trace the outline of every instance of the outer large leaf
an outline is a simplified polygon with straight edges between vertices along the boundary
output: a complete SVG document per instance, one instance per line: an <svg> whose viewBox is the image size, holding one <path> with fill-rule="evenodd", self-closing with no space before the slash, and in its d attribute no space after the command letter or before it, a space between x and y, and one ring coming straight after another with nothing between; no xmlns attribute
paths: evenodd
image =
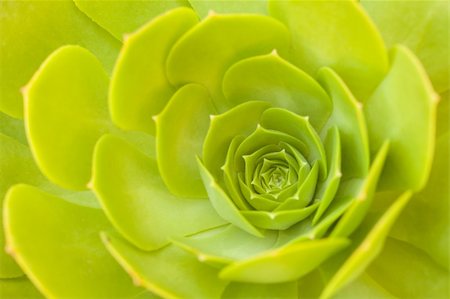
<svg viewBox="0 0 450 299"><path fill-rule="evenodd" d="M100 139L95 149L93 179L92 187L98 197L108 216L118 231L134 244L143 249L155 249L168 243L170 237L190 234L223 224L224 222L214 211L209 200L180 198L173 196L166 188L159 175L156 161L123 140L110 135L106 135Z"/></svg>
<svg viewBox="0 0 450 299"><path fill-rule="evenodd" d="M132 297L143 291L133 286L129 278L108 253L101 242L99 235L100 230L110 229L109 222L104 216L101 210L76 205L57 198L28 185L16 185L7 194L5 205L5 226L8 248L24 271L37 287L42 292L49 298L81 298L85 297L110 298L117 298Z"/></svg>
<svg viewBox="0 0 450 299"><path fill-rule="evenodd" d="M113 64L120 47L120 43L104 30L94 23L85 15L79 11L71 0L61 1L0 1L0 35L2 39L0 50L0 110L12 116L19 118L23 118L23 108L20 90L27 82L42 61L53 51L60 46L68 44L77 44L91 50L101 61L109 72L112 68Z"/></svg>
<svg viewBox="0 0 450 299"><path fill-rule="evenodd" d="M25 90L26 112L26 127L31 149L42 172L52 181L63 187L71 189L85 189L91 175L91 166L93 149L96 141L103 134L111 130L107 107L107 88L109 80L99 61L89 51L77 46L66 46L56 51L46 60L27 86Z"/></svg>
<svg viewBox="0 0 450 299"><path fill-rule="evenodd" d="M223 14L242 13L250 13L267 14L267 0L217 0L213 1L203 0L189 0L189 2L200 17L203 18L207 16L211 12Z"/></svg>
<svg viewBox="0 0 450 299"><path fill-rule="evenodd" d="M360 100L366 100L373 90L387 71L388 61L382 38L356 1L315 1L299 0L277 1L270 1L270 14L279 19L289 27L292 38L292 59L295 64L314 76L319 67L328 66L336 70Z"/></svg>
<svg viewBox="0 0 450 299"><path fill-rule="evenodd" d="M201 263L192 255L172 245L160 249L155 251L147 252L141 251L131 245L119 237L109 234L103 234L103 241L110 252L134 280L136 284L143 286L162 297L174 299L179 298L193 299L202 298L214 299L219 297L228 282L221 280L217 277L217 270L207 265Z"/></svg>
<svg viewBox="0 0 450 299"><path fill-rule="evenodd" d="M414 55L406 48L399 46L392 51L392 65L389 73L365 105L364 110L368 127L371 152L376 151L387 138L391 141L390 151L387 158L386 163L380 183L382 187L389 189L406 189L419 190L424 187L429 175L433 156L436 112L438 97L435 93L420 63Z"/></svg>
<svg viewBox="0 0 450 299"><path fill-rule="evenodd" d="M399 43L408 46L418 57L424 65L437 91L441 92L448 90L450 82L449 74L450 66L450 61L447 56L450 50L449 43L449 7L447 1L384 1L362 0L361 3L380 31L388 47L391 47Z"/></svg>
<svg viewBox="0 0 450 299"><path fill-rule="evenodd" d="M290 282L275 284L259 284L241 283L231 282L227 287L222 295L222 299L289 299L293 299L298 298L297 282Z"/></svg>
<svg viewBox="0 0 450 299"><path fill-rule="evenodd" d="M126 34L134 31L147 22L157 16L171 9L181 6L187 6L189 1L185 0L146 1L126 1L108 0L104 1L78 0L74 0L75 3L80 10L87 14L90 18L108 31L120 41Z"/></svg>
<svg viewBox="0 0 450 299"><path fill-rule="evenodd" d="M9 299L39 299L44 298L43 296L35 287L29 280L29 279L25 277L13 279L0 279L0 298Z"/></svg>

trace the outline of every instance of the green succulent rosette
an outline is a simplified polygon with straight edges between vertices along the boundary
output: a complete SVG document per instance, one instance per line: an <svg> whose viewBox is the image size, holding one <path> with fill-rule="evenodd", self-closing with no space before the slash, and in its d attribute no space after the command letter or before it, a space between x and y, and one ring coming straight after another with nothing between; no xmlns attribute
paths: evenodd
<svg viewBox="0 0 450 299"><path fill-rule="evenodd" d="M0 2L1 44L0 160L2 216L0 264L0 293L3 298L320 298L446 298L449 294L449 225L448 2L260 1L74 1L49 2Z"/></svg>

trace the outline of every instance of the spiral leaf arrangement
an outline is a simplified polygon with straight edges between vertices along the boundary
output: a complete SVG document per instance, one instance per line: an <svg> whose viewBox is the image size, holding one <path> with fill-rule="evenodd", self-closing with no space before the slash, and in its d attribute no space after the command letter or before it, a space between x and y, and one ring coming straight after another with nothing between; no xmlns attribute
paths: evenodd
<svg viewBox="0 0 450 299"><path fill-rule="evenodd" d="M417 56L404 45L394 45L388 53L381 35L358 2L275 1L240 3L191 1L193 9L171 2L133 5L160 5L155 16L141 27L126 2L105 4L77 1L77 7L119 40L123 31L140 28L125 37L110 77L87 41L87 48L73 45L62 46L47 57L23 89L25 138L20 122L2 114L1 159L4 234L7 254L1 253L1 272L6 295L40 296L26 279L17 279L25 274L43 295L50 298L293 298L348 296L362 293L376 297L411 296L408 281L393 285L382 277L392 269L385 266L407 246L415 246L408 254L431 269L415 296L444 296L448 289L448 245L443 244L440 232L445 231L445 215L435 231L439 238L431 237L429 245L414 241L409 232L421 229L404 223L421 207L412 201L407 216L399 216L415 192L415 200L435 187L435 177L446 171L447 181L437 187L442 203L448 193L448 165L431 162L448 158L448 112L437 115L438 92L444 91L441 68L431 72L432 82ZM130 22L116 22L101 14L96 5L130 17ZM14 117L21 115L21 106L8 100L0 105L3 111ZM377 10L368 3L368 9L376 18ZM208 12L211 4L220 13ZM387 251L381 252L387 239Z"/></svg>

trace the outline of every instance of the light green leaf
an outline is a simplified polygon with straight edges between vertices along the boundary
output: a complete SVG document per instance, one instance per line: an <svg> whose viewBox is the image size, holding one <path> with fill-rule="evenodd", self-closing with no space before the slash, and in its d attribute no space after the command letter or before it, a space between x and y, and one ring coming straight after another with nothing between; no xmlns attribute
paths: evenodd
<svg viewBox="0 0 450 299"><path fill-rule="evenodd" d="M218 214L224 219L247 232L251 234L259 237L263 236L261 232L249 222L246 219L241 213L241 212L235 204L230 198L223 190L222 188L211 174L205 167L200 159L197 159L199 169L206 189L210 200L212 205Z"/></svg>
<svg viewBox="0 0 450 299"><path fill-rule="evenodd" d="M111 70L120 47L120 43L76 8L75 4L70 0L62 1L0 1L0 35L2 39L2 45L0 49L0 110L5 113L17 118L23 118L23 102L20 90L28 81L44 59L52 52L62 45L71 44L77 44L90 50L99 58L106 69Z"/></svg>
<svg viewBox="0 0 450 299"><path fill-rule="evenodd" d="M94 154L94 166L92 188L100 201L108 217L120 233L128 240L140 248L147 250L158 248L168 243L170 237L190 234L224 224L223 220L217 216L208 200L189 199L176 197L169 193L160 177L155 160L149 157L122 139L109 135L105 135L97 143Z"/></svg>
<svg viewBox="0 0 450 299"><path fill-rule="evenodd" d="M308 116L312 125L319 130L324 124L330 115L332 108L332 104L329 97L317 82L306 73L284 60L275 52L268 55L258 56L244 59L231 66L224 75L223 84L223 91L228 103L235 105L247 101L251 99L265 101L270 103L275 107L284 108L297 114L304 116Z"/></svg>
<svg viewBox="0 0 450 299"><path fill-rule="evenodd" d="M294 137L304 143L307 147L309 154L305 155L311 165L318 160L319 166L319 174L320 180L324 180L327 175L327 169L325 151L322 143L315 129L311 125L308 117L302 117L288 110L279 108L270 108L264 112L261 118L261 124L264 128L282 132Z"/></svg>
<svg viewBox="0 0 450 299"><path fill-rule="evenodd" d="M449 75L450 63L448 56L450 50L448 41L449 33L449 9L447 1L380 1L362 0L361 3L365 10L372 19L381 33L388 47L391 47L397 44L403 44L412 50L417 56L423 64L433 83L437 91L441 92L448 90L450 79Z"/></svg>
<svg viewBox="0 0 450 299"><path fill-rule="evenodd" d="M266 16L241 14L233 15L220 15L212 14L181 38L172 49L167 60L167 76L171 83L178 87L188 83L198 83L204 85L210 92L214 100L215 105L219 112L228 110L230 105L224 101L222 91L222 79L227 68L237 61L247 57L269 53L274 49L278 49L282 54L286 52L288 41L288 32L282 24L272 18Z"/></svg>
<svg viewBox="0 0 450 299"><path fill-rule="evenodd" d="M358 187L357 191L352 196L352 203L331 233L331 236L338 237L345 237L351 234L360 224L364 219L372 203L374 194L375 194L380 175L383 169L386 157L390 148L390 142L385 142L378 152L371 166L368 175Z"/></svg>
<svg viewBox="0 0 450 299"><path fill-rule="evenodd" d="M102 236L103 241L109 251L129 274L134 280L136 284L141 285L158 295L165 298L190 298L194 299L199 298L218 298L228 283L217 278L217 270L198 261L196 257L172 245L165 247L155 251L141 251L131 245L121 238L111 234L104 233Z"/></svg>
<svg viewBox="0 0 450 299"><path fill-rule="evenodd" d="M243 282L256 283L277 283L294 280L306 274L314 269L325 260L342 249L349 245L349 241L345 239L330 238L330 239L313 240L287 246L264 253L243 261L234 263L224 268L220 273L220 277L224 279Z"/></svg>
<svg viewBox="0 0 450 299"><path fill-rule="evenodd" d="M303 208L299 209L281 210L276 209L272 212L264 211L256 211L252 210L248 211L243 211L241 212L248 221L254 225L259 228L273 230L284 230L299 222L306 218L314 212L317 208L318 204L316 204Z"/></svg>
<svg viewBox="0 0 450 299"><path fill-rule="evenodd" d="M201 156L202 150L203 142L207 133L210 121L210 115L215 112L209 93L204 87L198 84L189 84L179 89L174 95L167 106L156 119L156 127L157 131L156 138L158 164L161 175L167 187L174 195L188 197L206 198L206 193L198 169L196 161L196 156Z"/></svg>
<svg viewBox="0 0 450 299"><path fill-rule="evenodd" d="M327 123L322 131L323 138L330 127L335 126L339 129L339 135L341 140L342 152L342 167L343 179L352 178L365 177L368 172L370 162L370 158L368 136L362 105L356 100L342 79L330 68L324 68L319 71L318 79L332 99L333 105L333 111Z"/></svg>
<svg viewBox="0 0 450 299"><path fill-rule="evenodd" d="M370 266L367 270L377 282L382 285L394 295L400 298L444 298L448 297L450 289L450 276L447 270L439 266L425 253L407 243L390 238L389 237L383 250Z"/></svg>
<svg viewBox="0 0 450 299"><path fill-rule="evenodd" d="M333 295L332 299L358 299L362 298L369 299L392 299L396 298L393 294L389 293L384 287L379 284L370 276L366 272L354 281L348 285L344 287L335 294Z"/></svg>
<svg viewBox="0 0 450 299"><path fill-rule="evenodd" d="M8 279L0 279L0 298L9 299L43 299L44 297L26 277L20 277L22 278Z"/></svg>
<svg viewBox="0 0 450 299"><path fill-rule="evenodd" d="M110 228L109 222L104 216L101 210L81 206L70 203L28 185L15 185L7 194L5 204L5 230L8 249L32 282L48 298L81 298L85 297L110 298L118 298L131 297L143 291L133 286L129 278L108 253L101 242L98 232Z"/></svg>
<svg viewBox="0 0 450 299"><path fill-rule="evenodd" d="M387 71L388 67L388 59L382 38L370 20L356 1L299 1L295 0L279 1L269 1L269 10L271 15L280 20L290 29L292 41L292 62L313 76L323 66L331 67L341 76L360 101L367 99Z"/></svg>
<svg viewBox="0 0 450 299"><path fill-rule="evenodd" d="M74 0L77 7L94 21L109 32L119 40L122 40L125 34L129 33L137 29L153 18L165 12L180 6L188 6L188 0L145 1L123 1L111 0L101 1L79 0Z"/></svg>
<svg viewBox="0 0 450 299"><path fill-rule="evenodd" d="M401 195L378 220L368 233L364 235L363 240L359 243L354 244L358 246L350 255L339 269L333 276L323 291L320 298L329 298L340 289L358 277L377 256L381 251L389 231L399 215L408 202L411 196L411 192L408 191Z"/></svg>
<svg viewBox="0 0 450 299"><path fill-rule="evenodd" d="M319 206L313 218L313 224L317 223L329 206L335 197L342 176L341 167L341 154L342 152L341 147L340 132L337 127L331 127L327 133L324 142L324 147L326 152L327 160L328 175L325 181L319 182L316 191L314 202L319 202Z"/></svg>
<svg viewBox="0 0 450 299"><path fill-rule="evenodd" d="M126 38L115 67L111 81L109 102L112 120L115 124L124 129L133 130L139 130L155 134L155 124L151 117L159 113L168 102L173 93L174 89L167 80L165 72L165 64L168 53L175 42L188 30L198 22L196 15L191 9L179 8L157 18ZM162 1L142 2L129 2L119 1L116 5L127 5L131 7L130 3L167 3ZM86 4L97 3L97 1L81 1ZM109 8L104 2L98 2L102 7Z"/></svg>
<svg viewBox="0 0 450 299"><path fill-rule="evenodd" d="M287 299L294 299L298 298L297 282L288 282L276 284L257 284L245 283L231 282L226 288L222 295L222 299Z"/></svg>
<svg viewBox="0 0 450 299"><path fill-rule="evenodd" d="M202 18L213 12L223 14L232 14L247 13L260 14L267 15L267 0L217 0L213 1L207 0L189 0L189 2L198 15Z"/></svg>
<svg viewBox="0 0 450 299"><path fill-rule="evenodd" d="M229 225L222 227L213 229L206 231L187 237L174 239L174 244L196 255L199 260L217 267L221 267L234 261L246 259L260 253L271 249L276 241L278 234L276 231L266 231L263 238L253 236L233 225Z"/></svg>
<svg viewBox="0 0 450 299"><path fill-rule="evenodd" d="M222 114L214 115L211 119L210 126L203 145L203 159L205 167L211 172L213 176L217 178L222 171L220 168L224 165L228 150L232 139L239 135L247 136L256 129L263 111L270 107L270 104L264 102L254 101L249 101L235 107Z"/></svg>
<svg viewBox="0 0 450 299"><path fill-rule="evenodd" d="M27 134L31 149L42 172L53 182L65 188L78 190L85 189L91 175L92 152L96 141L103 134L111 130L107 107L107 99L108 77L98 60L89 51L77 46L67 46L61 48L49 56L27 86L24 93L26 109L25 118Z"/></svg>
<svg viewBox="0 0 450 299"><path fill-rule="evenodd" d="M0 112L0 133L9 136L23 144L26 145L27 143L23 121L20 120L9 116L9 115Z"/></svg>
<svg viewBox="0 0 450 299"><path fill-rule="evenodd" d="M420 63L414 55L406 48L399 46L392 51L392 66L387 76L364 106L364 111L367 121L371 152L376 151L387 138L391 141L390 151L387 158L386 163L380 183L380 187L384 189L410 189L417 191L424 187L429 175L433 156L436 112L438 97L435 93Z"/></svg>
<svg viewBox="0 0 450 299"><path fill-rule="evenodd" d="M410 203L399 218L392 230L391 235L396 238L410 243L426 252L442 267L449 268L450 236L450 214L448 209L450 200L449 151L449 144L450 136L447 124L447 133L442 135L437 139L435 156L429 182L421 192L414 195Z"/></svg>

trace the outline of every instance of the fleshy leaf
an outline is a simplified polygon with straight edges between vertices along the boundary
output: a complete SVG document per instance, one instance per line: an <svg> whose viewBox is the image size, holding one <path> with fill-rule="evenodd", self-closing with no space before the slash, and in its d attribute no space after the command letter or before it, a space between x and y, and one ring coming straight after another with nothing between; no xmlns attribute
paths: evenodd
<svg viewBox="0 0 450 299"><path fill-rule="evenodd" d="M335 294L333 295L333 299L358 299L362 298L369 299L393 299L397 297L390 293L366 273L359 277L354 281L348 285L344 287Z"/></svg>
<svg viewBox="0 0 450 299"><path fill-rule="evenodd" d="M319 206L314 216L313 224L316 224L331 203L335 197L342 176L341 167L341 155L342 151L341 146L340 133L337 127L333 127L329 129L324 141L324 147L326 152L327 160L328 175L325 181L319 182L316 191L314 202L319 202Z"/></svg>
<svg viewBox="0 0 450 299"><path fill-rule="evenodd" d="M276 284L257 284L245 283L231 282L226 288L222 295L222 299L250 299L248 298L257 299L291 299L298 298L297 282L288 282Z"/></svg>
<svg viewBox="0 0 450 299"><path fill-rule="evenodd" d="M248 135L255 130L263 111L270 107L270 104L264 102L254 101L250 101L237 106L220 115L215 115L212 117L209 129L203 145L203 159L205 167L212 173L214 177L219 177L220 169L225 163L228 149L233 138L239 135Z"/></svg>
<svg viewBox="0 0 450 299"><path fill-rule="evenodd" d="M390 142L385 142L378 152L372 164L368 174L353 196L354 198L351 205L342 217L339 222L333 230L330 236L343 237L350 235L359 225L364 219L371 205L377 186L381 172L382 172L386 157L390 148Z"/></svg>
<svg viewBox="0 0 450 299"><path fill-rule="evenodd" d="M294 224L306 218L314 212L317 208L317 204L300 209L280 210L276 210L272 212L264 211L253 211L253 210L241 212L248 221L254 225L259 228L273 230L282 230L286 229L290 227Z"/></svg>
<svg viewBox="0 0 450 299"><path fill-rule="evenodd" d="M393 239L388 238L383 250L370 266L368 271L376 281L382 285L393 294L399 298L445 298L450 292L449 284L450 279L449 272L435 263L428 255L407 243Z"/></svg>
<svg viewBox="0 0 450 299"><path fill-rule="evenodd" d="M203 164L201 160L197 159L199 169L206 189L208 193L209 199L212 205L216 211L221 217L229 222L253 235L261 237L263 236L262 233L249 222L246 219L241 213L241 212L235 204L223 190Z"/></svg>
<svg viewBox="0 0 450 299"><path fill-rule="evenodd" d="M147 250L158 248L168 243L170 237L190 234L224 224L223 220L216 214L208 200L189 199L176 197L169 193L159 175L156 161L123 140L111 135L105 135L97 143L94 155L94 166L92 188L99 199L108 217L120 233L128 240L140 248Z"/></svg>
<svg viewBox="0 0 450 299"><path fill-rule="evenodd" d="M25 116L27 134L31 149L42 172L53 182L65 188L78 190L85 189L91 175L92 154L95 143L100 136L111 129L108 113L107 100L108 77L98 60L89 51L77 46L65 46L56 51L46 60L27 86L24 93L26 109Z"/></svg>
<svg viewBox="0 0 450 299"><path fill-rule="evenodd" d="M9 115L5 114L2 112L0 112L0 133L8 136L26 145L27 143L23 121L20 120L9 116Z"/></svg>
<svg viewBox="0 0 450 299"><path fill-rule="evenodd" d="M223 269L220 273L220 278L236 281L255 283L278 283L297 279L314 269L326 259L332 255L346 247L350 242L346 239L331 238L329 239L313 240L283 247L258 255L246 260L232 264Z"/></svg>
<svg viewBox="0 0 450 299"><path fill-rule="evenodd" d="M16 118L23 118L23 102L20 90L28 81L44 59L53 51L62 45L71 44L77 44L90 50L99 58L106 69L110 72L120 48L120 43L107 32L90 20L87 16L80 12L71 0L62 1L0 1L0 35L2 39L2 44L0 52L0 110Z"/></svg>
<svg viewBox="0 0 450 299"><path fill-rule="evenodd" d="M330 96L333 103L333 111L327 123L323 129L322 134L326 134L330 127L335 126L339 129L339 135L341 140L342 152L342 167L343 179L362 177L366 176L369 168L370 158L368 136L362 105L356 100L342 79L331 69L324 68L319 71L318 79Z"/></svg>
<svg viewBox="0 0 450 299"><path fill-rule="evenodd" d="M223 14L250 13L267 15L267 0L217 0L213 1L203 0L189 0L189 2L198 15L202 18L213 12Z"/></svg>
<svg viewBox="0 0 450 299"><path fill-rule="evenodd" d="M325 288L320 298L330 298L333 294L359 276L381 251L383 247L386 238L392 226L403 209L408 202L411 196L411 192L406 192L397 199L379 219L365 236L362 241L346 260L336 273L333 276Z"/></svg>
<svg viewBox="0 0 450 299"><path fill-rule="evenodd" d="M278 235L276 231L266 231L263 238L253 236L233 225L217 228L199 233L188 237L178 238L174 238L174 244L195 254L200 261L217 266L223 266L237 260L249 258L255 255L268 250L272 248L276 240Z"/></svg>
<svg viewBox="0 0 450 299"><path fill-rule="evenodd" d="M361 3L365 10L372 19L381 33L388 47L391 47L397 44L403 44L412 50L417 56L423 64L428 73L433 84L437 91L442 92L449 89L450 79L449 75L450 63L448 56L450 50L448 39L449 14L448 3L445 1L378 1L362 0Z"/></svg>
<svg viewBox="0 0 450 299"><path fill-rule="evenodd" d="M257 55L266 54L275 49L285 52L288 42L288 32L282 24L270 17L246 14L236 15L220 15L212 14L186 34L177 42L170 52L167 62L167 75L170 81L177 87L188 83L198 83L203 85L210 91L217 109L220 113L229 108L229 104L224 102L221 82L226 69L233 63L246 57Z"/></svg>
<svg viewBox="0 0 450 299"><path fill-rule="evenodd" d="M29 279L25 277L10 279L0 279L0 298L9 299L37 299L44 298L42 294L41 294L29 280Z"/></svg>
<svg viewBox="0 0 450 299"><path fill-rule="evenodd" d="M387 138L392 142L380 183L380 188L401 190L410 189L417 191L424 187L429 175L433 156L436 112L438 97L435 93L420 63L414 55L406 48L399 46L392 51L392 66L387 76L364 106L364 111L367 121L371 152L376 151Z"/></svg>
<svg viewBox="0 0 450 299"><path fill-rule="evenodd" d="M209 93L205 88L197 84L189 84L179 89L172 98L161 114L157 116L156 122L157 132L156 137L158 164L161 175L168 189L174 194L178 196L206 198L206 193L198 169L196 161L196 156L201 156L202 150L203 142L207 133L210 121L210 115L215 112Z"/></svg>
<svg viewBox="0 0 450 299"><path fill-rule="evenodd" d="M327 66L333 68L348 84L359 100L366 100L387 71L388 67L388 59L382 38L370 20L356 1L299 1L295 0L279 1L269 1L269 10L271 15L281 20L290 29L292 40L292 56L293 63L313 76L320 67Z"/></svg>
<svg viewBox="0 0 450 299"><path fill-rule="evenodd" d="M168 53L172 46L184 33L198 22L196 15L191 9L179 8L157 18L133 34L127 36L114 69L111 81L109 102L112 120L115 124L124 129L133 130L139 130L155 134L155 125L151 117L159 113L169 100L175 90L167 80L165 72L165 64ZM130 5L130 3L162 3L161 1L141 2L131 2L117 1L118 5ZM82 1L79 3L97 3L97 1ZM108 7L108 5L101 5L106 2L99 1L101 6Z"/></svg>
<svg viewBox="0 0 450 299"><path fill-rule="evenodd" d="M109 32L119 40L123 38L125 34L134 31L143 25L149 20L165 12L180 6L188 6L188 0L182 0L150 1L116 1L112 0L100 1L78 0L74 0L77 7L94 21Z"/></svg>
<svg viewBox="0 0 450 299"><path fill-rule="evenodd" d="M307 156L308 161L312 164L316 161L318 161L320 170L319 172L319 176L322 181L327 177L327 169L325 151L322 143L317 133L310 123L308 117L302 117L290 111L279 108L270 108L263 113L261 120L261 124L265 129L280 131L296 138L302 142L307 146L309 153Z"/></svg>
<svg viewBox="0 0 450 299"><path fill-rule="evenodd" d="M133 286L129 278L108 253L101 242L98 231L110 228L109 222L104 216L101 210L81 206L70 203L28 185L15 185L7 194L5 204L5 230L8 249L33 283L45 296L55 298L63 298L104 297L115 298L132 297L143 290Z"/></svg>
<svg viewBox="0 0 450 299"><path fill-rule="evenodd" d="M136 284L141 285L158 295L165 298L218 298L227 284L227 282L218 279L217 270L207 265L200 263L196 257L173 245L169 245L156 251L147 252L139 250L115 235L103 233L102 236L103 241L109 251L134 280Z"/></svg>
<svg viewBox="0 0 450 299"><path fill-rule="evenodd" d="M308 116L312 125L317 129L321 129L331 113L332 108L332 104L329 97L318 83L310 76L281 58L276 52L266 55L253 57L241 60L229 68L224 76L223 83L223 91L228 102L233 105L241 103L252 99L260 101L267 101L275 107L283 108L303 116Z"/></svg>
<svg viewBox="0 0 450 299"><path fill-rule="evenodd" d="M450 239L450 215L448 209L450 200L449 151L449 145L450 135L448 132L448 126L446 123L447 129L447 133L440 136L437 140L434 160L429 181L424 189L420 192L414 195L410 203L399 218L392 230L391 235L396 238L413 244L426 252L438 262L442 267L449 268Z"/></svg>

